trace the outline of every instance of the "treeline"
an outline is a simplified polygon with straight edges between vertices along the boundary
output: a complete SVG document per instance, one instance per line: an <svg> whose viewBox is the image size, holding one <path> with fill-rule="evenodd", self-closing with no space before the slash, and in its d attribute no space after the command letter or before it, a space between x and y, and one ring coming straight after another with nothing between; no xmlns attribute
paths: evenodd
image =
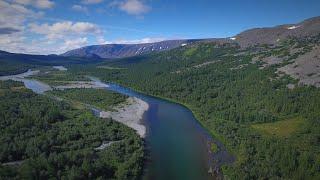
<svg viewBox="0 0 320 180"><path fill-rule="evenodd" d="M1 63L0 70L0 76L11 75L19 74L25 72L29 69L35 67L34 65L30 65L22 63L13 62L9 60L2 60L0 57L0 65Z"/></svg>
<svg viewBox="0 0 320 180"><path fill-rule="evenodd" d="M14 74L21 73L21 71L25 71L33 67L37 67L50 66L61 65L82 64L93 64L97 63L102 62L102 59L94 57L92 58L69 57L60 56L56 55L39 55L23 54L9 53L4 51L0 51L0 75L10 75Z"/></svg>
<svg viewBox="0 0 320 180"><path fill-rule="evenodd" d="M128 58L110 64L129 68L125 70L105 70L87 66L87 67L80 66L72 68L72 72L81 74L85 70L92 75L97 76L106 81L112 81L147 93L172 99L188 105L205 127L224 142L230 150L236 154L237 160L233 165L224 167L224 173L232 179L320 179L320 89L313 87L298 86L291 90L285 86L290 83L298 85L296 81L286 76L279 78L275 72L280 65L275 65L259 70L260 63L253 64L251 60L254 55L264 54L268 51L275 51L274 47L263 46L245 50L241 50L232 45L219 45L210 43L183 47L149 56ZM278 137L264 134L252 128L253 124L272 122L291 119L297 117L304 119L304 123L288 137ZM300 41L293 39L288 43L283 43L279 50L283 53L291 48L292 44L299 43L310 46L319 41L319 36L318 39L310 41ZM213 62L198 68L194 67L207 62Z"/></svg>
<svg viewBox="0 0 320 180"><path fill-rule="evenodd" d="M74 74L68 71L62 71L54 69L50 66L47 66L45 67L36 68L41 71L40 72L32 77L33 78L52 86L67 85L65 84L73 83L69 81L87 81L91 80L87 77L83 75L80 75Z"/></svg>
<svg viewBox="0 0 320 180"><path fill-rule="evenodd" d="M0 179L137 179L141 173L142 169L144 152L142 141L139 137L133 130L123 125L113 121L99 119L93 116L92 113L84 110L76 110L66 103L55 101L42 95L38 95L24 88L23 84L11 81L0 81L0 162ZM107 148L100 150L94 149L105 143L115 142Z"/></svg>

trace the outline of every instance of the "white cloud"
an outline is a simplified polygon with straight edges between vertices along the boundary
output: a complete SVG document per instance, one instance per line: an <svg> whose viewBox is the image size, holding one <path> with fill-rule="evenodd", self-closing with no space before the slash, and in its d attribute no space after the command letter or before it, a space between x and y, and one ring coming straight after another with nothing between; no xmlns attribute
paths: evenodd
<svg viewBox="0 0 320 180"><path fill-rule="evenodd" d="M98 4L104 1L102 0L82 0L81 3L84 4Z"/></svg>
<svg viewBox="0 0 320 180"><path fill-rule="evenodd" d="M88 9L86 7L79 5L73 5L72 8L72 10L80 12L84 12L84 13L88 14Z"/></svg>
<svg viewBox="0 0 320 180"><path fill-rule="evenodd" d="M166 40L166 38L154 37L153 38L147 37L148 38L138 39L131 40L125 39L120 39L112 41L107 41L103 44L134 44L151 43L158 42Z"/></svg>
<svg viewBox="0 0 320 180"><path fill-rule="evenodd" d="M22 3L22 0L19 4L11 2L3 1L0 0L0 31L1 29L0 38L0 46L2 50L13 52L26 52L26 48L31 48L30 44L27 41L27 35L25 32L26 27L25 26L25 22L36 19L44 15L40 12L36 12L32 10L25 7Z"/></svg>
<svg viewBox="0 0 320 180"><path fill-rule="evenodd" d="M114 1L109 4L109 6L113 7L117 7L121 10L131 15L136 15L136 16L144 14L150 11L151 9L152 8L142 2L141 0L126 0L124 1Z"/></svg>
<svg viewBox="0 0 320 180"><path fill-rule="evenodd" d="M1 50L3 50L11 52L24 52L24 43L25 37L20 33L16 33L14 34L5 34L0 36L0 44Z"/></svg>
<svg viewBox="0 0 320 180"><path fill-rule="evenodd" d="M27 0L8 0L6 1L0 0L0 49L3 50L16 53L41 54L59 54L72 49L88 45L89 41L92 44L101 42L105 42L103 34L104 34L103 30L95 24L87 22L82 22L60 21L57 19L54 20L55 23L40 23L35 21L43 18L43 20L51 18L49 17L44 17L44 12L37 12L37 10L30 7L41 8L48 8L53 6L53 2L44 0L43 1Z"/></svg>
<svg viewBox="0 0 320 180"><path fill-rule="evenodd" d="M54 2L47 0L37 0L35 3L35 5L36 7L44 9L51 8L54 6Z"/></svg>
<svg viewBox="0 0 320 180"><path fill-rule="evenodd" d="M65 40L63 46L60 47L62 48L60 48L58 53L60 53L65 52L70 50L79 48L87 45L88 43L88 39L86 37L82 37L80 38Z"/></svg>
<svg viewBox="0 0 320 180"><path fill-rule="evenodd" d="M22 30L23 28L23 23L29 18L36 18L42 14L38 13L37 13L31 10L30 10L19 4L4 2L6 1L0 1L0 27L12 28Z"/></svg>
<svg viewBox="0 0 320 180"><path fill-rule="evenodd" d="M66 51L88 45L90 38L90 42L93 43L95 38L95 43L100 43L105 42L103 35L103 31L95 24L87 22L79 22L64 21L51 24L46 23L42 24L37 24L33 23L29 24L28 28L29 33L41 36L36 39L30 45L25 48L23 52L31 53L36 54L53 54L51 53L60 54L66 52Z"/></svg>
<svg viewBox="0 0 320 180"><path fill-rule="evenodd" d="M102 36L97 36L97 37L96 40L97 38L97 43L100 44L107 44L107 42L103 36L101 35Z"/></svg>
<svg viewBox="0 0 320 180"><path fill-rule="evenodd" d="M31 41L31 42L26 40L26 37L13 35L7 35L2 37L0 40L0 44L1 50L2 50L15 53L38 54L60 54L73 49L79 48L85 46L87 46L89 41L87 37L70 38L60 41L55 41L44 39L36 39ZM5 37L7 38L2 38Z"/></svg>
<svg viewBox="0 0 320 180"><path fill-rule="evenodd" d="M24 5L30 5L40 9L48 9L53 7L54 6L54 2L49 0L13 0L13 2Z"/></svg>
<svg viewBox="0 0 320 180"><path fill-rule="evenodd" d="M99 35L99 37L102 33L102 30L96 25L91 23L85 22L78 22L74 23L70 21L62 21L64 22L59 22L52 24L51 25L46 23L41 25L35 24L33 23L29 25L30 29L31 32L39 34L44 35L49 39L62 39L68 36L90 35Z"/></svg>

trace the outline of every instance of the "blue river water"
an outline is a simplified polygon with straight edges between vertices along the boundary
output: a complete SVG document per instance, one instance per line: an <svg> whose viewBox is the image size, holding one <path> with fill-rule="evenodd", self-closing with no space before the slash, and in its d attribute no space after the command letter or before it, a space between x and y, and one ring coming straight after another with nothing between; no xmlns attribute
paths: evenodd
<svg viewBox="0 0 320 180"><path fill-rule="evenodd" d="M212 138L209 134L199 123L189 109L181 105L158 98L139 93L131 89L116 84L108 83L107 89L113 91L130 96L140 98L149 104L149 110L145 113L143 121L147 128L146 144L149 154L144 174L143 179L154 179L165 180L169 179L196 180L214 179L218 176L222 176L218 171L216 175L208 173L210 169L213 171L217 171L222 164L228 164L234 162L234 157L228 153L222 143ZM215 153L210 152L211 143L217 144L219 151ZM91 79L99 82L99 80L93 78Z"/></svg>

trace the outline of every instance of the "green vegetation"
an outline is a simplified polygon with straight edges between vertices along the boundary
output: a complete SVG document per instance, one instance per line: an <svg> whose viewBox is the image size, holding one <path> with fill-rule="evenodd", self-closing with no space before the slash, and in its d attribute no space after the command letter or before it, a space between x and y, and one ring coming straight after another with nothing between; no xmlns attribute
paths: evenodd
<svg viewBox="0 0 320 180"><path fill-rule="evenodd" d="M41 67L40 69L40 73L32 77L33 78L48 84L54 86L63 85L67 84L72 81L89 81L89 78L83 75L78 75L71 73L68 71L62 71L56 70L51 67Z"/></svg>
<svg viewBox="0 0 320 180"><path fill-rule="evenodd" d="M279 67L291 63L293 59L309 51L311 47L320 42L320 36L315 38L299 39L291 39L276 47L265 45L244 50L233 44L198 43L159 53L122 59L96 65L75 65L67 72L54 71L37 78L51 84L63 84L67 81L86 80L86 75L96 76L105 81L115 82L149 94L173 100L189 107L198 119L213 135L221 140L237 157L237 161L231 166L223 166L223 172L229 179L320 179L320 92L318 88L298 85L297 81L287 76L280 76L276 72ZM64 102L58 102L31 92L18 83L8 81L0 83L0 117L1 121L0 156L1 163L10 163L0 167L0 178L27 178L88 179L92 178L135 179L141 171L143 153L141 140L132 130L112 121L102 121L83 109L76 109ZM102 108L108 108L115 104L123 102L126 97L97 90L74 89L76 90L55 91L51 94L79 104L86 103ZM276 64L260 69L263 62L252 63L252 57L270 57L268 56L286 57L282 64ZM21 64L12 70L7 63L0 71L3 74L25 70L35 63ZM103 142L117 141L109 147L100 151L93 150ZM303 50L291 54L290 50L294 46ZM296 88L288 89L287 84L294 84ZM212 144L211 151L217 151L216 147ZM117 68L100 68L102 67L119 67Z"/></svg>
<svg viewBox="0 0 320 180"><path fill-rule="evenodd" d="M203 43L194 45L182 47L168 51L140 57L127 58L102 65L114 66L128 68L127 70L106 70L92 66L76 66L70 70L80 75L85 72L98 77L105 81L110 81L119 83L145 93L174 100L186 105L192 110L199 121L213 134L225 143L229 150L236 154L237 160L233 166L228 166L223 168L225 175L232 179L320 179L320 157L320 118L320 90L314 87L298 86L291 90L286 87L288 83L297 85L296 81L287 76L280 77L275 73L280 65L272 65L259 70L261 63L251 63L252 56L261 55L276 49L267 46L255 47L242 51L237 46L230 44L221 45L212 43ZM297 126L296 121L292 121L288 127L292 129L286 132L282 131L279 135L275 131L276 136L265 136L257 127L263 128L277 126L284 126L287 122L281 122L286 119L302 119ZM283 50L273 51L277 54L286 54L292 43L284 44ZM216 61L216 63L208 64L196 69L192 67L209 61ZM296 44L307 43L309 47L313 40L304 41L292 40ZM243 64L243 68L234 68ZM279 137L285 134L286 138Z"/></svg>
<svg viewBox="0 0 320 180"><path fill-rule="evenodd" d="M66 57L54 55L37 55L19 54L9 53L2 51L0 51L0 76L5 75L9 75L21 73L26 71L31 68L37 67L61 65L69 65L67 66L74 64L89 64L101 62L101 59L97 58L86 58L70 57Z"/></svg>
<svg viewBox="0 0 320 180"><path fill-rule="evenodd" d="M29 69L35 67L34 65L30 65L22 63L14 62L13 62L9 60L4 60L0 58L0 65L1 63L0 70L0 76L8 75L19 74L25 72Z"/></svg>
<svg viewBox="0 0 320 180"><path fill-rule="evenodd" d="M218 146L214 143L213 142L210 146L210 148L211 152L215 153L218 152Z"/></svg>
<svg viewBox="0 0 320 180"><path fill-rule="evenodd" d="M0 179L122 179L136 179L140 175L143 163L143 146L142 141L136 133L131 129L119 123L109 120L104 120L94 117L90 111L73 109L69 104L53 100L45 96L38 95L23 87L22 83L10 81L0 81L0 135ZM108 142L115 142L107 148L100 150L94 150L101 145Z"/></svg>
<svg viewBox="0 0 320 180"><path fill-rule="evenodd" d="M304 120L301 118L293 118L295 119L291 119L279 121L271 123L256 124L252 125L253 128L259 131L264 134L268 135L272 135L280 137L288 137L293 133L297 131L304 124Z"/></svg>
<svg viewBox="0 0 320 180"><path fill-rule="evenodd" d="M116 93L104 90L105 89L68 89L66 90L58 90L50 92L49 93L56 96L60 97L64 99L83 103L92 105L104 110L112 110L114 106L121 104L126 102L127 96L126 96Z"/></svg>
<svg viewBox="0 0 320 180"><path fill-rule="evenodd" d="M127 68L122 68L107 66L97 66L97 68L107 69L112 70L120 70L125 69Z"/></svg>

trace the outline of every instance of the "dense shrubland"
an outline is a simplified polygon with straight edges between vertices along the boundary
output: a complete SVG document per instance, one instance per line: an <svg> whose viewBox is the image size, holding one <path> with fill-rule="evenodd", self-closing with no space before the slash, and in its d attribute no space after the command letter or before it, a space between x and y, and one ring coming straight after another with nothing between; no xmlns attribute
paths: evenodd
<svg viewBox="0 0 320 180"><path fill-rule="evenodd" d="M42 95L38 95L24 88L22 83L10 81L0 81L0 162L0 179L135 179L140 175L143 163L143 146L142 141L136 133L131 129L119 123L109 120L104 120L94 117L91 112L84 110L79 110L72 108L67 102L59 102ZM102 150L94 150L103 143L112 142L116 142Z"/></svg>

